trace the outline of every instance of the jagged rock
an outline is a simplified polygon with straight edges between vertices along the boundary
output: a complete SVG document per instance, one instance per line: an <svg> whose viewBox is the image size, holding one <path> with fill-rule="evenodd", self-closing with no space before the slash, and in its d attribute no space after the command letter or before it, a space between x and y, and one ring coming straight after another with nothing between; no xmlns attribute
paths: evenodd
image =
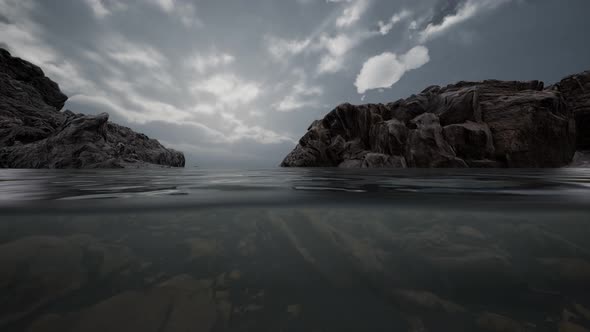
<svg viewBox="0 0 590 332"><path fill-rule="evenodd" d="M95 168L146 167L152 165L183 167L185 163L184 154L164 147L159 142L129 129L110 122L108 114L90 115L76 114L68 110L60 112L67 98L60 90L58 85L45 76L40 68L21 59L12 57L7 51L0 49L0 168Z"/></svg>
<svg viewBox="0 0 590 332"><path fill-rule="evenodd" d="M47 78L39 67L19 58L12 57L9 52L1 48L0 49L0 72L6 75L15 81L21 82L26 85L29 86L40 94L44 103L59 110L63 107L68 97L60 91L58 84Z"/></svg>
<svg viewBox="0 0 590 332"><path fill-rule="evenodd" d="M588 72L581 75L573 76L545 90L543 82L536 81L526 82L487 80L482 82L461 82L445 87L431 86L419 94L387 104L372 104L356 106L345 104L338 106L320 121L315 121L295 149L281 162L283 167L509 167L560 167L570 164L576 149L576 118L579 130L584 130L586 113L590 114ZM584 134L578 133L578 145L583 144L589 129Z"/></svg>
<svg viewBox="0 0 590 332"><path fill-rule="evenodd" d="M554 87L561 92L566 102L575 115L577 130L577 145L578 149L590 149L590 71L586 71L576 75L568 76Z"/></svg>

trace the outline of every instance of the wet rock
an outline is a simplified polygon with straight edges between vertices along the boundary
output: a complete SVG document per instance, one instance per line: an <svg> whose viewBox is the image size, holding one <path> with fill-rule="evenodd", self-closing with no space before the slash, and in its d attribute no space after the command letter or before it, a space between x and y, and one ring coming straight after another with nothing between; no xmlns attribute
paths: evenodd
<svg viewBox="0 0 590 332"><path fill-rule="evenodd" d="M535 330L531 326L527 326L512 319L495 313L486 312L477 316L477 325L484 330L488 331L497 332L522 332L531 331Z"/></svg>
<svg viewBox="0 0 590 332"><path fill-rule="evenodd" d="M576 303L575 305L574 303L574 307L577 313L578 313L587 320L590 321L590 309L589 309L585 307L580 304Z"/></svg>
<svg viewBox="0 0 590 332"><path fill-rule="evenodd" d="M404 157L397 156L393 156L377 153L368 153L365 157L361 164L361 168L406 168L407 166L406 161Z"/></svg>
<svg viewBox="0 0 590 332"><path fill-rule="evenodd" d="M476 239L483 240L487 237L486 236L478 230L470 226L468 226L462 225L464 226L459 226L457 229L457 233L464 236Z"/></svg>
<svg viewBox="0 0 590 332"><path fill-rule="evenodd" d="M298 317L300 315L301 311L301 305L297 304L292 304L287 307L287 313L288 313L294 318Z"/></svg>
<svg viewBox="0 0 590 332"><path fill-rule="evenodd" d="M559 332L586 332L590 331L590 330L581 325L577 322L578 316L574 313L566 309L564 309L562 313L562 318L559 324Z"/></svg>
<svg viewBox="0 0 590 332"><path fill-rule="evenodd" d="M236 281L240 279L242 275L240 271L238 270L232 270L229 275L229 278L232 280Z"/></svg>
<svg viewBox="0 0 590 332"><path fill-rule="evenodd" d="M590 285L590 262L577 258L571 258L551 257L549 258L541 258L537 261L542 265L545 270L550 271L551 275L558 281L574 284Z"/></svg>
<svg viewBox="0 0 590 332"><path fill-rule="evenodd" d="M68 110L60 112L67 98L59 89L58 85L45 76L40 68L21 59L12 57L7 51L0 49L0 168L126 168L147 167L151 165L179 167L184 166L185 160L182 153L163 147L159 142L137 133L128 128L108 122L109 115L105 113L94 115L76 114Z"/></svg>
<svg viewBox="0 0 590 332"><path fill-rule="evenodd" d="M33 323L28 331L32 332L69 331L147 331L211 331L219 320L227 318L223 315L219 315L211 287L212 282L207 280L197 280L187 275L180 275L160 284L153 288L141 291L127 291L104 300L88 308L61 316L50 316ZM224 324L221 320L219 324Z"/></svg>
<svg viewBox="0 0 590 332"><path fill-rule="evenodd" d="M188 246L190 251L189 259L194 259L206 257L214 257L220 255L222 249L217 240L213 239L197 238L192 238L185 241Z"/></svg>
<svg viewBox="0 0 590 332"><path fill-rule="evenodd" d="M4 244L0 246L0 287L4 289L3 294L5 305L12 304L8 307L3 308L0 316L0 325L17 319L54 300L78 289L87 283L90 278L103 278L130 266L134 260L128 249L121 247L102 244L91 237L79 235L62 238L46 236L28 237Z"/></svg>
<svg viewBox="0 0 590 332"><path fill-rule="evenodd" d="M427 291L413 290L397 290L393 292L394 298L401 304L405 306L410 305L421 309L436 310L452 314L467 311L464 307L447 300L441 298L435 294Z"/></svg>
<svg viewBox="0 0 590 332"><path fill-rule="evenodd" d="M524 82L504 81L462 82L444 87L433 86L416 95L387 104L372 104L355 106L348 104L338 106L320 121L315 121L297 147L282 162L282 167L384 167L446 167L561 167L570 163L576 150L576 118L580 129L584 129L589 97L587 93L588 73L566 79L554 87L544 89L543 83L538 81ZM380 154L379 163L363 162L368 154ZM406 162L388 163L385 156L390 156ZM583 142L588 129L582 135L578 129L578 141Z"/></svg>

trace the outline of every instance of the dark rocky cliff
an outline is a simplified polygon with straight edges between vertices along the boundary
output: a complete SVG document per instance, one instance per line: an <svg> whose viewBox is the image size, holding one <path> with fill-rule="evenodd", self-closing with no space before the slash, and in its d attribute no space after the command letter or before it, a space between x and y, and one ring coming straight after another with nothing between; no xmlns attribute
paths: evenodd
<svg viewBox="0 0 590 332"><path fill-rule="evenodd" d="M445 87L431 86L419 94L387 104L372 104L355 106L348 104L340 105L320 120L312 124L297 146L282 162L282 167L424 167L561 167L570 164L577 149L590 148L590 71L569 77L559 83L547 88L539 81L523 82L490 80L482 82L461 82Z"/></svg>
<svg viewBox="0 0 590 332"><path fill-rule="evenodd" d="M60 90L58 85L45 76L40 68L24 60L12 57L8 51L0 49L0 168L111 168L161 166L183 167L185 163L184 155L180 152L165 148L157 141L127 128L108 121L109 115L105 113L96 116L76 114L68 110L61 112L67 97Z"/></svg>

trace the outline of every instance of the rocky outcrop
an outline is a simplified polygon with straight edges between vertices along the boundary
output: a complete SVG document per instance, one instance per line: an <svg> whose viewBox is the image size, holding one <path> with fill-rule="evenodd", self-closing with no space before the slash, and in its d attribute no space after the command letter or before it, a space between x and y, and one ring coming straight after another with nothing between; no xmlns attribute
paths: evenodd
<svg viewBox="0 0 590 332"><path fill-rule="evenodd" d="M567 77L553 87L556 90L560 91L569 107L575 114L577 129L577 146L579 150L590 150L590 71L587 71L580 74L572 75Z"/></svg>
<svg viewBox="0 0 590 332"><path fill-rule="evenodd" d="M433 86L426 89L419 94L387 104L372 104L356 106L345 104L339 106L319 121L314 121L297 146L282 162L282 167L362 167L417 167L424 168L447 167L561 167L570 163L576 150L576 118L578 122L578 146L585 145L585 140L590 138L588 129L589 99L589 72L566 79L557 85L545 89L543 83L538 81L524 82L491 80L480 82L462 82L444 87Z"/></svg>
<svg viewBox="0 0 590 332"><path fill-rule="evenodd" d="M183 167L185 163L184 154L166 148L157 141L130 129L110 122L108 114L90 115L76 114L68 110L60 111L67 99L57 84L46 77L40 68L21 59L12 57L7 51L0 49L0 168L109 168L159 166Z"/></svg>

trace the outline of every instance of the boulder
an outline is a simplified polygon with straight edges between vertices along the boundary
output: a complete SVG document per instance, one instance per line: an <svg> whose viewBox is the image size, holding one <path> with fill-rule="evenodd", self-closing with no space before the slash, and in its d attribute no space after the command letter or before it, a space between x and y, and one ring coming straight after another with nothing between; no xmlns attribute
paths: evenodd
<svg viewBox="0 0 590 332"><path fill-rule="evenodd" d="M68 110L61 111L67 98L60 90L58 85L45 76L40 68L21 59L12 57L7 51L0 49L0 168L103 168L146 167L154 164L160 167L183 167L185 163L184 154L166 148L157 141L108 121L109 115L105 113L94 115L76 114Z"/></svg>
<svg viewBox="0 0 590 332"><path fill-rule="evenodd" d="M561 167L570 164L576 150L576 140L579 147L587 145L586 117L589 113L589 72L567 78L556 85L545 89L542 81L525 82L488 80L481 82L461 82L444 87L432 86L418 94L388 104L340 105L319 121L314 122L298 146L282 162L282 167L418 167L423 168L450 167ZM576 139L576 121L579 133Z"/></svg>

